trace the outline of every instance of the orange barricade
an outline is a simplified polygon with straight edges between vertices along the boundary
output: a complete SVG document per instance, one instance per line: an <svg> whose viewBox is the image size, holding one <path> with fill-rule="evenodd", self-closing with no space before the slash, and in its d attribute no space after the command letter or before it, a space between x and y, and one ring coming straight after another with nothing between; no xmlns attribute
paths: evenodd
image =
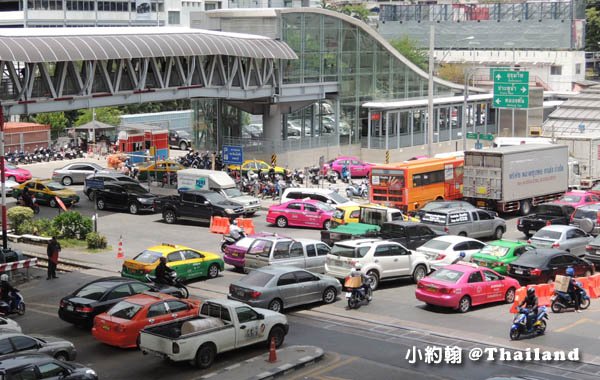
<svg viewBox="0 0 600 380"><path fill-rule="evenodd" d="M516 290L515 295L515 299L513 304L510 309L510 313L515 314L517 313L517 307L523 300L526 296L526 287L521 287Z"/></svg>
<svg viewBox="0 0 600 380"><path fill-rule="evenodd" d="M210 231L211 233L227 234L229 231L229 224L230 226L229 218L225 217L221 217L216 216L212 217L211 216Z"/></svg>
<svg viewBox="0 0 600 380"><path fill-rule="evenodd" d="M589 277L590 282L589 293L588 295L592 298L596 298L600 297L600 274L596 274L594 275Z"/></svg>
<svg viewBox="0 0 600 380"><path fill-rule="evenodd" d="M581 283L583 288L584 288L588 295L590 295L590 288L591 282L589 277L578 277L574 279Z"/></svg>
<svg viewBox="0 0 600 380"><path fill-rule="evenodd" d="M250 235L255 233L255 228L252 219L244 218L237 218L237 223L240 228L244 231L246 235Z"/></svg>
<svg viewBox="0 0 600 380"><path fill-rule="evenodd" d="M551 297L553 296L554 292L554 283L550 284L540 284L536 286L536 295L538 298L538 303L539 305L548 306L551 304Z"/></svg>

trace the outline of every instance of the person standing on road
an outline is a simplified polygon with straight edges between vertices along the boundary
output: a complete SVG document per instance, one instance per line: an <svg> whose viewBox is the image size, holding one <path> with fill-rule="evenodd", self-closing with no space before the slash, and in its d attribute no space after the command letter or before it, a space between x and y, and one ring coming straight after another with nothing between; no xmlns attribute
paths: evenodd
<svg viewBox="0 0 600 380"><path fill-rule="evenodd" d="M53 236L48 244L47 248L48 264L48 269L47 280L59 278L56 275L56 269L58 262L59 254L61 250L61 247L55 236Z"/></svg>

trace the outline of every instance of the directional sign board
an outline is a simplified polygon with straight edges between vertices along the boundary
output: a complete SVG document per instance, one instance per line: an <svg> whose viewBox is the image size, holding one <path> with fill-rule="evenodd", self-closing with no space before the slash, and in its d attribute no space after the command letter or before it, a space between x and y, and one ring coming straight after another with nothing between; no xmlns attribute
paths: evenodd
<svg viewBox="0 0 600 380"><path fill-rule="evenodd" d="M494 139L494 135L492 134L487 134L471 132L469 132L466 134L466 138L468 139L472 139L489 141L493 141Z"/></svg>
<svg viewBox="0 0 600 380"><path fill-rule="evenodd" d="M223 162L227 164L232 164L241 165L243 162L243 150L242 146L228 146L224 145L222 151L223 149Z"/></svg>
<svg viewBox="0 0 600 380"><path fill-rule="evenodd" d="M509 71L511 70L501 71L494 71L494 91L493 106L496 108L528 108L529 104L529 72L525 71Z"/></svg>

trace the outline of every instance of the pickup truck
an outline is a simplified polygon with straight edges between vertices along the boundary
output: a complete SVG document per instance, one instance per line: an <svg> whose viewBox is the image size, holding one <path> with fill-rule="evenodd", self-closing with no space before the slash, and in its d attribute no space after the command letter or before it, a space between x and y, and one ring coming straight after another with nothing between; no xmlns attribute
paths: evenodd
<svg viewBox="0 0 600 380"><path fill-rule="evenodd" d="M446 235L445 232L435 230L427 226L420 223L405 221L391 221L383 224L378 235L382 239L396 242L411 250L415 250L416 249L430 240L439 236Z"/></svg>
<svg viewBox="0 0 600 380"><path fill-rule="evenodd" d="M532 236L532 232L538 231L545 226L550 224L569 225L571 216L575 210L573 206L566 204L562 204L551 202L539 205L535 208L533 214L519 218L517 224L517 229L522 232L528 238Z"/></svg>
<svg viewBox="0 0 600 380"><path fill-rule="evenodd" d="M234 202L229 201L220 194L216 192L207 190L192 190L188 191L180 191L178 195L167 196L158 198L154 202L154 211L162 213L163 220L169 224L173 224L179 219L188 219L195 220L210 221L212 216L220 216L227 217L231 219L238 218L244 214L244 208L240 205Z"/></svg>
<svg viewBox="0 0 600 380"><path fill-rule="evenodd" d="M282 314L265 309L254 308L238 301L213 299L203 303L198 317L190 317L146 327L140 333L140 349L143 354L151 354L177 362L186 361L202 369L209 368L213 363L217 354L258 343L270 343L271 339L275 340L276 347L281 346L289 328L286 316Z"/></svg>

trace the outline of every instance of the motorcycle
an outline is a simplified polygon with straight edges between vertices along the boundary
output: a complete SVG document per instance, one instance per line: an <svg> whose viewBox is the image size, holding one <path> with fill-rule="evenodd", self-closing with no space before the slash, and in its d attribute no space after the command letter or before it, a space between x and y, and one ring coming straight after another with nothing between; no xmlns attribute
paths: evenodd
<svg viewBox="0 0 600 380"><path fill-rule="evenodd" d="M551 298L551 310L555 313L559 313L565 310L570 309L575 309L575 300L566 292L555 291L555 294ZM579 309L584 310L590 306L591 302L590 298L585 290L582 288L579 290L580 294L580 302Z"/></svg>
<svg viewBox="0 0 600 380"><path fill-rule="evenodd" d="M24 200L22 196L19 196L17 202L19 206L28 207L30 207L34 213L35 214L39 214L40 210L40 208L36 201L36 197L32 197L32 200L31 205L27 205Z"/></svg>
<svg viewBox="0 0 600 380"><path fill-rule="evenodd" d="M367 181L363 180L360 184L354 183L353 183L349 186L346 189L346 194L349 198L353 197L357 197L368 198L369 192L368 185Z"/></svg>
<svg viewBox="0 0 600 380"><path fill-rule="evenodd" d="M158 291L165 293L171 294L179 298L189 298L189 292L188 288L184 285L178 277L176 272L174 271L169 273L168 278L169 284L157 283L156 281L156 277L149 274L145 276L148 282L152 283L153 287Z"/></svg>
<svg viewBox="0 0 600 380"><path fill-rule="evenodd" d="M360 307L362 303L366 301L367 305L372 299L372 291L371 286L361 287L350 288L348 286L346 289L346 297L348 304L348 309L356 309ZM368 277L365 285L370 285L370 280Z"/></svg>
<svg viewBox="0 0 600 380"><path fill-rule="evenodd" d="M338 177L338 173L331 169L329 169L326 174L325 177L330 183L335 184L337 181Z"/></svg>
<svg viewBox="0 0 600 380"><path fill-rule="evenodd" d="M343 168L341 174L341 180L345 183L349 183L351 179L351 177L350 172L348 168Z"/></svg>
<svg viewBox="0 0 600 380"><path fill-rule="evenodd" d="M11 304L5 301L0 301L0 315L7 316L11 314L25 315L26 306L23 298L18 289L16 289L10 292L10 297L14 300Z"/></svg>
<svg viewBox="0 0 600 380"><path fill-rule="evenodd" d="M233 245L243 238L247 235L242 231L239 238L237 239L234 238L230 235L226 235L224 234L222 239L221 242L221 250L224 254L225 252L225 248L228 246Z"/></svg>
<svg viewBox="0 0 600 380"><path fill-rule="evenodd" d="M295 169L293 173L293 180L300 184L303 184L304 182L304 174L303 172L298 170L299 169Z"/></svg>
<svg viewBox="0 0 600 380"><path fill-rule="evenodd" d="M518 340L522 334L531 335L533 334L538 335L544 335L547 325L546 321L543 319L549 319L547 312L547 308L543 306L538 307L538 312L537 316L533 322L529 331L527 328L527 317L529 310L525 308L519 307L518 312L515 316L510 331L510 340Z"/></svg>

